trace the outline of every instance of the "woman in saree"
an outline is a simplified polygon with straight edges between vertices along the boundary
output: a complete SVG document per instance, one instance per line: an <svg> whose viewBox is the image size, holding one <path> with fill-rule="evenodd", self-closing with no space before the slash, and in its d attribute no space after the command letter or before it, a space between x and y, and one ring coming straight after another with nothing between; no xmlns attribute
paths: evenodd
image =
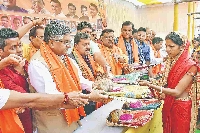
<svg viewBox="0 0 200 133"><path fill-rule="evenodd" d="M168 54L168 58L165 63L165 69L162 77L159 81L151 82L145 81L141 81L138 83L142 86L148 86L152 89L158 91L160 95L164 93L165 95L163 108L162 112L163 118L163 133L194 133L194 129L196 121L196 91L194 86L193 88L193 83L195 84L194 78L197 72L197 68L196 63L191 60L188 51L189 47L187 42L186 46L180 35L174 32L169 33L165 38L166 42L166 50Z"/></svg>

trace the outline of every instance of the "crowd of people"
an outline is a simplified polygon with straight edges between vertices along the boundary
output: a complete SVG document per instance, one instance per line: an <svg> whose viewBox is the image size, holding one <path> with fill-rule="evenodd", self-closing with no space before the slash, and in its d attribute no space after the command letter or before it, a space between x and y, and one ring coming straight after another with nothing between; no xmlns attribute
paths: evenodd
<svg viewBox="0 0 200 133"><path fill-rule="evenodd" d="M199 59L199 52L197 46L199 47L199 40L195 38L193 42L194 47L191 46L188 40L178 33L174 32L169 33L165 39L156 36L156 32L149 28L140 27L136 29L133 23L129 21L124 22L121 27L121 34L117 39L114 35L114 29L104 29L98 39L90 23L83 21L78 24L77 28L77 32L73 39L70 36L71 31L67 26L53 20L48 24L44 26L43 19L37 19L28 23L16 31L9 28L2 28L0 31L0 55L1 59L0 63L2 63L0 72L1 88L7 88L0 90L0 108L10 110L0 110L0 133L10 133L14 131L29 133L35 132L42 133L53 133L57 132L61 133L72 132L80 126L79 120L105 104L109 101L109 97L102 94L103 91L93 89L96 79L104 77L110 78L114 75L118 75L127 74L133 72L132 68L141 65L148 66L148 73L150 81L140 80L138 85L147 86L152 89L157 97L164 99L163 112L163 127L164 133L187 133L194 128L195 113L191 113L197 108L196 102L197 98L196 96L195 79L198 69ZM29 38L31 43L28 45L23 45L20 39L29 31ZM162 51L164 39L165 41L165 49L166 53ZM69 53L69 48L73 50ZM159 74L160 78L156 78ZM189 53L191 53L193 60Z"/></svg>
<svg viewBox="0 0 200 133"><path fill-rule="evenodd" d="M11 28L15 30L16 30L24 24L27 24L31 19L33 14L41 14L47 16L45 17L58 18L63 20L67 20L66 23L69 23L70 28L73 28L74 24L76 28L76 21L87 21L92 23L95 25L96 29L99 23L101 27L102 26L102 21L104 22L103 24L106 25L105 22L105 14L101 13L99 6L101 6L96 3L89 3L89 5L85 3L84 1L80 7L77 7L77 3L66 3L62 5L60 1L58 0L52 0L47 4L51 7L46 6L45 8L45 4L44 0L31 0L31 8L29 9L25 9L17 5L17 0L14 0L10 1L3 1L1 5L0 6L0 11L7 12L25 13L24 14L22 18L22 16L14 15L5 15L3 12L0 16L1 16L1 22L2 22L1 26L5 28ZM52 9L51 10L47 11L47 7ZM64 8L65 10L66 7L69 11L65 12ZM20 3L20 5L22 4L24 3ZM18 3L19 5L19 0ZM76 9L79 8L81 9Z"/></svg>

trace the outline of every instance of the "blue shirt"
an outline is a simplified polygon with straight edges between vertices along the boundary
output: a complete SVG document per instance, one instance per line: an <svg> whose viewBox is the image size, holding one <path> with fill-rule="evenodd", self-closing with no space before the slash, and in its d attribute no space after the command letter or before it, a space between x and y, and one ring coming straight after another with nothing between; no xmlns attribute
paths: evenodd
<svg viewBox="0 0 200 133"><path fill-rule="evenodd" d="M128 43L125 39L124 41L124 45L125 45L128 56L128 64L130 64L134 63L133 54L132 48L131 39ZM120 38L116 38L114 41L114 42L117 46L119 39Z"/></svg>
<svg viewBox="0 0 200 133"><path fill-rule="evenodd" d="M136 40L137 45L138 45L139 59L141 64L144 64L148 61L150 61L150 46L149 46L143 42L138 42L140 41Z"/></svg>

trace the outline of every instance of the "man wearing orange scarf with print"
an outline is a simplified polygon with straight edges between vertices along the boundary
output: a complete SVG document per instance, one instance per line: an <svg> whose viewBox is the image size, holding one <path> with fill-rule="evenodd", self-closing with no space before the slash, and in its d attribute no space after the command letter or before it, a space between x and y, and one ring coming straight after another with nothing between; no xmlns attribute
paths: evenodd
<svg viewBox="0 0 200 133"><path fill-rule="evenodd" d="M94 61L103 67L104 71L109 75L110 71L110 67L106 61L103 57L98 46L98 44L91 40L90 41L90 52L93 57L94 57ZM89 35L91 38L92 34L92 25L89 23L85 21L81 22L80 22L77 27L77 32L85 33Z"/></svg>
<svg viewBox="0 0 200 133"><path fill-rule="evenodd" d="M94 57L90 55L90 38L88 34L84 33L77 33L74 38L74 48L70 57L76 61L79 66L80 70L81 69L83 77L91 81L94 81L96 77L96 71L95 62L93 58Z"/></svg>
<svg viewBox="0 0 200 133"><path fill-rule="evenodd" d="M103 73L101 68L101 66L99 70L98 68L100 67L96 65L94 59L93 60L93 56L90 55L90 38L88 34L84 33L77 33L74 38L74 48L71 54L70 55L71 58L75 60L79 67L82 73L83 77L89 80L94 82L96 78L97 74L98 71L101 70L100 72ZM85 111L87 115L88 115L94 111L96 107L97 108L98 108L103 105L101 104L103 103L98 103L90 102L88 106L87 104L85 107ZM85 94L88 94L92 91L83 90L82 92Z"/></svg>
<svg viewBox="0 0 200 133"><path fill-rule="evenodd" d="M124 54L123 54L122 50L118 47L114 45L114 31L111 29L106 29L102 31L101 38L102 43L99 47L101 51L101 52L106 60L109 64L110 67L111 65L111 70L112 74L116 75L120 75L122 74L122 70L125 64L126 65L128 62L128 57Z"/></svg>
<svg viewBox="0 0 200 133"><path fill-rule="evenodd" d="M139 63L138 50L138 48L134 40L135 39L131 39L132 33L132 31L134 27L133 23L129 21L127 21L122 24L121 33L120 37L115 40L115 42L120 49L121 47L122 52L128 56L128 64Z"/></svg>
<svg viewBox="0 0 200 133"><path fill-rule="evenodd" d="M40 49L33 55L30 61L30 64L28 68L29 76L31 85L34 87L37 92L42 93L55 94L66 93L75 91L81 93L81 83L79 76L78 69L75 65L72 60L71 60L65 55L67 50L70 45L70 29L63 25L55 22L51 22L51 24L47 25L45 29L44 38L44 43L40 44ZM61 110L34 111L35 124L38 133L71 133L78 128L78 123L77 123L81 116L85 116L85 112L80 101L80 107L75 109ZM107 98L104 96L95 91L92 91L89 95L90 100L97 100Z"/></svg>

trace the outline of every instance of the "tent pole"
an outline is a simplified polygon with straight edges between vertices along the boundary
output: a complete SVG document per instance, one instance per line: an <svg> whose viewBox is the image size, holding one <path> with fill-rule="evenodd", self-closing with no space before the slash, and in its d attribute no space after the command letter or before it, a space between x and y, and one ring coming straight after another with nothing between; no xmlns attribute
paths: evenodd
<svg viewBox="0 0 200 133"><path fill-rule="evenodd" d="M179 27L178 26L179 21L178 16L178 3L175 2L174 5L174 18L173 31L178 31Z"/></svg>

